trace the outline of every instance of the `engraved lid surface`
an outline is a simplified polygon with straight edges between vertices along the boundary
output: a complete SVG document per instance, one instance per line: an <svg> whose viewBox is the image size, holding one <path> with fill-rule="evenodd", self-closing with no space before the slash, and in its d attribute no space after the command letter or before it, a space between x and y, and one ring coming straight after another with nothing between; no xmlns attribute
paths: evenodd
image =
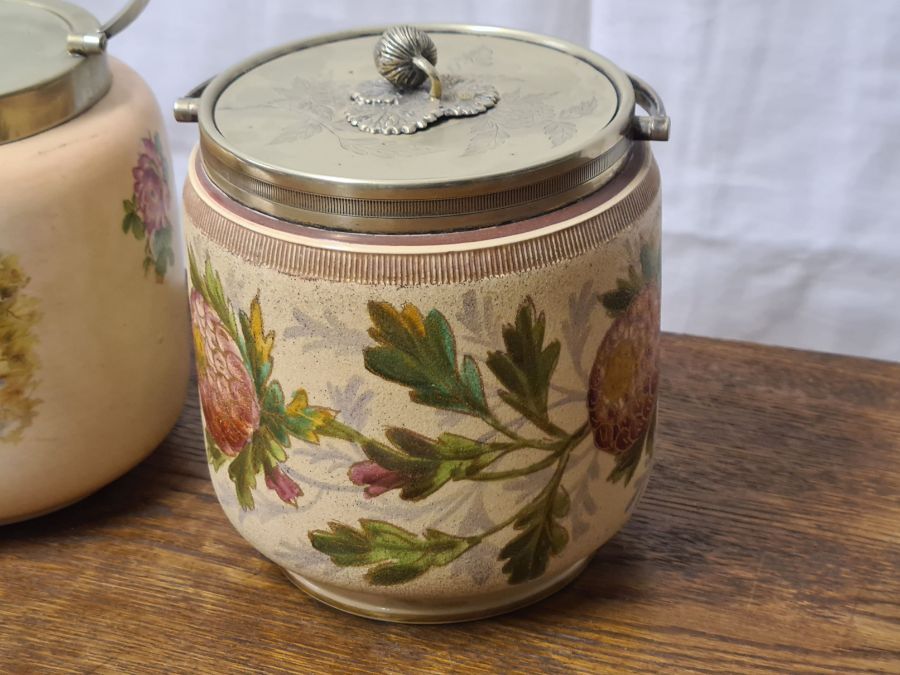
<svg viewBox="0 0 900 675"><path fill-rule="evenodd" d="M535 215L578 200L612 178L635 139L645 137L634 118L635 86L625 73L602 57L569 43L524 32L467 26L438 25L413 28L374 28L302 41L259 55L216 77L201 94L176 103L176 118L200 121L202 163L213 182L227 195L252 208L286 220L353 231L409 233L481 227Z"/></svg>
<svg viewBox="0 0 900 675"><path fill-rule="evenodd" d="M108 92L112 79L105 53L108 39L131 23L150 0L132 0L112 19L102 26L91 14L77 6L60 0L0 0L0 89L0 144L28 137L60 124L90 108Z"/></svg>

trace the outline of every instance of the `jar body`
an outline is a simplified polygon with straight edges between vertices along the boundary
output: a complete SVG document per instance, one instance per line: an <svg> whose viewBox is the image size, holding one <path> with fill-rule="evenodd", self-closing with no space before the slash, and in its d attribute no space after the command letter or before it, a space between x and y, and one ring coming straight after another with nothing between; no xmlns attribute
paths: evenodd
<svg viewBox="0 0 900 675"><path fill-rule="evenodd" d="M227 517L252 545L283 568L298 585L326 602L352 612L395 621L442 622L486 616L536 600L575 577L596 549L624 525L649 476L655 427L659 322L659 176L649 149L640 145L619 176L597 193L576 204L532 220L474 231L427 235L366 235L330 232L278 221L240 206L212 185L194 153L185 192L185 237L192 257L190 293L201 400L212 482Z"/></svg>
<svg viewBox="0 0 900 675"><path fill-rule="evenodd" d="M111 59L113 86L101 101L73 120L32 137L0 146L0 204L0 272L4 315L0 329L0 393L4 409L0 416L0 523L19 520L59 508L94 491L127 471L155 448L177 420L186 390L190 359L187 312L184 301L184 263L165 134L159 109L147 85L133 70Z"/></svg>

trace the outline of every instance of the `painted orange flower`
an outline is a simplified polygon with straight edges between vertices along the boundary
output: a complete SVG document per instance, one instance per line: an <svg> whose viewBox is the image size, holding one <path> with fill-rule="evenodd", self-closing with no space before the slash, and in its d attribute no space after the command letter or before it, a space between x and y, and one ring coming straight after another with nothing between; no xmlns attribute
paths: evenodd
<svg viewBox="0 0 900 675"><path fill-rule="evenodd" d="M654 411L658 385L658 362L660 319L659 285L652 284L644 287L630 302L626 310L618 316L600 344L590 376L588 400L589 416L596 446L602 451L615 455L623 454L644 436L650 424Z"/></svg>
<svg viewBox="0 0 900 675"><path fill-rule="evenodd" d="M250 441L260 422L260 409L254 385L244 363L238 346L214 311L199 292L191 291L191 306L201 404L208 432L225 455L237 456Z"/></svg>

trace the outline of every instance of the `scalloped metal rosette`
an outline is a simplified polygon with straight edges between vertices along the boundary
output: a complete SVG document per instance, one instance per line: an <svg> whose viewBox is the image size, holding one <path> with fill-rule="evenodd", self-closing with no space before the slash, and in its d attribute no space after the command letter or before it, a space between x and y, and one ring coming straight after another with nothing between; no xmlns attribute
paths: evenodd
<svg viewBox="0 0 900 675"><path fill-rule="evenodd" d="M391 135L412 134L443 118L472 116L480 114L495 106L500 97L497 90L491 85L475 80L449 75L442 77L443 93L440 99L431 97L427 86L401 92L387 80L372 80L361 83L350 97L353 102L345 111L345 117L350 124L367 133Z"/></svg>

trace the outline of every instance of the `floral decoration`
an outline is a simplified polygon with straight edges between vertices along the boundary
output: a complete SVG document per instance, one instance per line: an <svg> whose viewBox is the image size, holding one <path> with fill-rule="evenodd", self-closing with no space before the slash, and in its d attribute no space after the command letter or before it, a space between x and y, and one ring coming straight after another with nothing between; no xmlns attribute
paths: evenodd
<svg viewBox="0 0 900 675"><path fill-rule="evenodd" d="M138 241L144 241L144 256L143 267L146 274L153 270L157 280L162 282L169 266L174 264L173 235L173 225L170 214L171 197L169 168L159 133L149 133L141 140L138 161L132 170L133 180L133 193L131 198L123 201L124 214L122 224L123 232L132 234Z"/></svg>
<svg viewBox="0 0 900 675"><path fill-rule="evenodd" d="M228 474L234 485L238 501L243 509L254 509L254 491L257 487L257 476L263 473L265 486L284 502L293 505L304 494L298 483L286 473L283 467L292 438L315 444L320 440L317 431L333 417L332 411L308 405L307 394L303 389L296 389L288 402L278 379L272 379L274 333L265 331L259 296L253 298L248 313L241 311L236 316L224 294L219 277L207 261L202 273L190 251L191 311L201 405L204 418L207 456L215 471L228 464Z"/></svg>
<svg viewBox="0 0 900 675"><path fill-rule="evenodd" d="M339 420L337 412L309 405L306 392L298 389L287 406L278 380L272 379L275 334L264 332L259 294L236 320L216 275L208 261L202 275L190 254L195 341L209 457L215 471L227 461L243 509L253 508L254 475L264 471L266 486L285 502L294 503L303 492L283 469L291 437L316 444L322 436L354 444L364 456L347 468L348 481L361 488L361 498L424 502L451 482L507 482L540 475L540 486L522 506L484 530L461 535L430 528L419 534L384 520L360 519L356 525L335 521L308 533L312 546L340 567L366 567L365 580L374 585L399 585L452 562L489 538L504 537L498 559L510 585L538 579L570 542L566 521L571 505L563 480L574 450L592 434L598 450L615 456L616 464L607 481L628 483L651 443L658 377L656 368L659 294L657 249L645 245L641 253L641 267L599 298L614 322L597 349L584 420L577 428L564 429L552 413L550 393L561 350L560 340L547 337L547 319L530 298L523 299L512 322L501 328L502 346L477 359L473 354L458 354L453 328L438 308L424 313L415 305L368 302L370 345L363 350L363 366L373 375L407 389L411 403L479 420L485 431L478 439L444 431L435 436L401 426L387 426L381 440ZM483 368L489 372L497 386L493 394L486 391Z"/></svg>
<svg viewBox="0 0 900 675"><path fill-rule="evenodd" d="M641 269L630 268L628 278L619 278L616 289L602 294L599 299L609 315L613 318L613 324L604 337L597 351L589 382L588 407L595 444L598 449L615 456L616 464L609 476L610 481L624 480L626 484L631 480L644 451L652 452L653 427L655 423L658 380L658 360L660 323L659 249L643 246L640 257Z"/></svg>
<svg viewBox="0 0 900 675"><path fill-rule="evenodd" d="M18 259L15 255L0 252L0 442L14 442L20 439L22 432L32 423L39 401L34 395L38 362L35 352L36 342L34 328L40 317L35 299L23 292L30 280L20 267Z"/></svg>

